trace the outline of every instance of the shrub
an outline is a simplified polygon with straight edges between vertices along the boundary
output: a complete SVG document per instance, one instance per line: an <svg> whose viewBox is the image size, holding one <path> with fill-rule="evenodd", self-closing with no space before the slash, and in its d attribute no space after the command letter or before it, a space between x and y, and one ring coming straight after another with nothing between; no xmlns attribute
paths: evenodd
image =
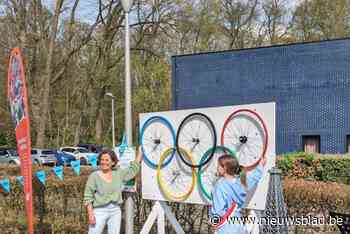
<svg viewBox="0 0 350 234"><path fill-rule="evenodd" d="M282 171L283 176L287 176L297 178L301 178L314 180L319 181L330 181L342 183L346 184L350 184L350 159L349 155L343 156L318 155L301 152L291 153L279 156L277 161L277 165Z"/></svg>
<svg viewBox="0 0 350 234"><path fill-rule="evenodd" d="M307 164L311 164L314 159L315 158L313 154L311 154L303 152L291 152L293 153L288 153L277 157L278 166L282 171L284 175L288 175L287 174L289 170L293 169L293 165L296 160L302 160L306 162Z"/></svg>
<svg viewBox="0 0 350 234"><path fill-rule="evenodd" d="M285 177L282 183L283 183L284 197L289 209L293 211L292 213L296 212L300 215L302 214L306 214L312 210L317 211L322 211L322 213L327 214L329 210L348 213L350 209L350 186L338 183L332 182L308 181L301 179L296 179L288 177Z"/></svg>
<svg viewBox="0 0 350 234"><path fill-rule="evenodd" d="M35 218L35 224L40 233L86 233L87 227L87 221L86 212L82 202L83 192L87 176L91 173L91 169L82 167L80 176L74 175L71 168L65 168L64 173L64 180L60 181L54 174L50 172L52 168L47 168L33 167L33 175L36 170L42 169L47 172L47 180L45 188L35 178L33 181ZM309 177L311 174L314 179L320 178L320 180L332 179L330 171L325 174L327 169L321 163L317 164L318 156L315 156L312 161L310 156L305 160L301 155L296 156L288 156L295 159L290 170L285 174L291 174L295 176L285 176L283 179L283 185L284 195L288 208L289 215L293 216L310 215L327 217L329 209L340 212L349 212L350 208L350 186L333 182L308 181L302 178L296 178L296 175ZM10 177L11 183L11 191L8 195L0 192L0 211L2 218L0 219L1 233L25 233L26 225L25 212L21 188L16 181L15 176L20 174L19 168L13 167L2 167L0 170L0 180L5 176ZM176 217L184 228L186 233L194 233L210 229L207 224L207 208L200 205L193 205L174 203L169 203ZM153 202L148 200L143 200L140 192L133 196L135 203L135 231L139 232L146 219L151 211ZM302 165L309 170L304 173L297 169L297 165ZM297 227L301 233L306 233L307 227ZM325 229L329 230L330 226L326 226L317 233L325 233ZM167 226L166 233L173 233L171 228ZM326 160L325 165L331 164ZM339 163L344 166L344 161ZM317 165L322 169L317 169ZM336 164L335 168L340 168Z"/></svg>
<svg viewBox="0 0 350 234"><path fill-rule="evenodd" d="M329 211L333 211L350 214L350 186L338 183L332 182L308 181L300 179L285 177L283 181L284 199L288 208L288 217L295 217L308 216L322 218L327 221L329 216ZM310 225L306 226L302 225L296 226L289 226L289 231L296 233L337 233L339 232L336 226L326 225Z"/></svg>
<svg viewBox="0 0 350 234"><path fill-rule="evenodd" d="M0 146L7 145L7 140L5 135L1 132L0 133Z"/></svg>

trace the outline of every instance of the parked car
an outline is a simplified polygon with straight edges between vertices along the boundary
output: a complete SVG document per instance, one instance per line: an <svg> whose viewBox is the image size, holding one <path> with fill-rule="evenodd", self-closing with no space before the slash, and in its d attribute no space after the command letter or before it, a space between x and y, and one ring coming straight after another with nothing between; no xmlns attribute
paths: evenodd
<svg viewBox="0 0 350 234"><path fill-rule="evenodd" d="M75 156L72 155L65 152L59 151L61 150L56 150L55 152L55 156L57 161L56 166L69 166L71 162L72 161L76 160Z"/></svg>
<svg viewBox="0 0 350 234"><path fill-rule="evenodd" d="M75 157L76 160L80 160L80 164L83 165L87 165L88 163L88 157L91 155L97 155L96 153L92 153L87 150L87 149L80 147L61 147L60 150Z"/></svg>
<svg viewBox="0 0 350 234"><path fill-rule="evenodd" d="M17 165L18 167L20 164L20 162L18 154L16 150L15 149L5 148L0 148L0 163L3 164Z"/></svg>
<svg viewBox="0 0 350 234"><path fill-rule="evenodd" d="M77 145L77 147L81 147L86 149L90 152L99 154L97 153L99 153L103 150L104 146L102 145L87 143L81 143Z"/></svg>
<svg viewBox="0 0 350 234"><path fill-rule="evenodd" d="M41 149L33 148L31 151L31 157L34 164L41 165L55 165L57 161L55 155L55 150L49 149Z"/></svg>

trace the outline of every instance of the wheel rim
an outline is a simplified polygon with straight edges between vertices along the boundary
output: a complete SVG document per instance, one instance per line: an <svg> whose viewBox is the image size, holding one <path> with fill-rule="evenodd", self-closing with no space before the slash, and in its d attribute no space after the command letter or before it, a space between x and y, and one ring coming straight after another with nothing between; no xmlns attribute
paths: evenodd
<svg viewBox="0 0 350 234"><path fill-rule="evenodd" d="M221 145L235 151L241 166L242 166L247 170L251 170L256 167L259 163L265 156L267 148L268 142L268 134L266 126L263 120L259 114L249 109L241 109L232 113L226 120L223 127L221 134Z"/></svg>
<svg viewBox="0 0 350 234"><path fill-rule="evenodd" d="M141 131L140 137L141 147L145 162L153 168L157 169L160 159L160 157L164 152L167 148L173 148L175 143L175 132L172 126L168 120L163 117L159 116L155 116L148 119L144 124ZM176 152L172 152L171 156L166 159L161 166L164 167L168 165L174 156Z"/></svg>
<svg viewBox="0 0 350 234"><path fill-rule="evenodd" d="M170 165L165 168L161 168L162 163L161 162L167 159L175 151L176 153L176 148L169 148L161 155L160 163L157 168L157 180L161 191L164 196L169 199L173 201L184 201L189 197L193 190L195 185L196 177L196 172L194 168L185 167L186 169L191 171L184 171L183 167L182 169L180 160L172 160ZM183 154L191 160L191 157L189 153L182 149L181 149Z"/></svg>
<svg viewBox="0 0 350 234"><path fill-rule="evenodd" d="M208 163L213 156L214 152L207 157L204 161L200 162L201 158L207 150L209 148L213 148L215 152L217 138L214 124L207 116L201 113L194 113L187 116L181 123L178 129L176 137L176 148L181 160L188 166L198 168ZM192 155L193 161L189 161L187 157L182 154L181 148L184 149Z"/></svg>

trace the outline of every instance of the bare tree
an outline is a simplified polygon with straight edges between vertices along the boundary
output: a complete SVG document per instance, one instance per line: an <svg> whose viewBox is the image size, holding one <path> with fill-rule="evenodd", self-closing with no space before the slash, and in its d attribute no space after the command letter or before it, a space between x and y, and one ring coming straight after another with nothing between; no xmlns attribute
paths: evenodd
<svg viewBox="0 0 350 234"><path fill-rule="evenodd" d="M292 34L300 40L307 41L313 40L328 39L340 37L345 37L350 35L349 15L350 13L350 2L345 0L324 1L316 0L305 0L300 2L297 6L293 16L292 25L291 23L292 30Z"/></svg>
<svg viewBox="0 0 350 234"><path fill-rule="evenodd" d="M229 49L236 48L244 48L249 45L253 35L256 21L257 17L257 8L258 0L238 1L226 0L222 0L221 2L222 20L221 27L224 34L228 42L227 46Z"/></svg>
<svg viewBox="0 0 350 234"><path fill-rule="evenodd" d="M266 31L267 39L270 44L276 44L284 42L284 37L287 35L289 28L287 13L287 0L264 0L262 4L262 8L264 13L265 18L263 24Z"/></svg>

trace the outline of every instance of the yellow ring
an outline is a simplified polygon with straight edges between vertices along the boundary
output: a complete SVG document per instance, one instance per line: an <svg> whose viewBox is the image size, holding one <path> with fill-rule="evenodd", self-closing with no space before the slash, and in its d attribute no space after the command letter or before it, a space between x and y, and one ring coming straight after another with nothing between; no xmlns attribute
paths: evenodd
<svg viewBox="0 0 350 234"><path fill-rule="evenodd" d="M190 195L194 189L196 180L196 173L195 168L192 167L192 183L190 188L185 194L176 196L166 189L166 186L161 174L162 169L161 166L166 158L170 156L174 149L175 150L177 149L175 148L169 148L161 155L159 163L157 167L157 179L160 189L165 196L169 199L173 201L183 201L187 199ZM185 150L181 148L182 153L187 157L188 157L193 165L194 165L193 159L189 153Z"/></svg>

